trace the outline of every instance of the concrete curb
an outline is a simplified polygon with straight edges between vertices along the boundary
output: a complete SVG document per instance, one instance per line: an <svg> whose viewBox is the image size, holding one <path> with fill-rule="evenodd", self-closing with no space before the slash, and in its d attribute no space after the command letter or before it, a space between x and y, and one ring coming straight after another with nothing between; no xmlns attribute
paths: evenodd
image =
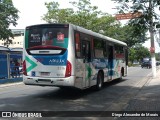
<svg viewBox="0 0 160 120"><path fill-rule="evenodd" d="M0 85L0 88L12 86L23 84L23 82L17 82L15 83L8 83Z"/></svg>
<svg viewBox="0 0 160 120"><path fill-rule="evenodd" d="M18 77L20 78L16 78L6 79L0 79L0 85L7 84L7 83L11 83L22 82L23 81L22 77Z"/></svg>

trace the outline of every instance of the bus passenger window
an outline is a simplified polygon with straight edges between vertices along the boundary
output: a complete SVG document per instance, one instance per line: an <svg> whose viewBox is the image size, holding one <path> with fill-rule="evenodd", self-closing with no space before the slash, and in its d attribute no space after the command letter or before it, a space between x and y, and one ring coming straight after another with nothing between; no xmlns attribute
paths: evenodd
<svg viewBox="0 0 160 120"><path fill-rule="evenodd" d="M89 62L91 61L91 55L90 46L90 42L88 41L83 41L82 44L82 57L86 59L88 63Z"/></svg>
<svg viewBox="0 0 160 120"><path fill-rule="evenodd" d="M86 45L84 43L82 46L82 57L86 57Z"/></svg>
<svg viewBox="0 0 160 120"><path fill-rule="evenodd" d="M104 57L106 57L107 59L108 55L108 46L106 42L104 41L103 51Z"/></svg>
<svg viewBox="0 0 160 120"><path fill-rule="evenodd" d="M97 58L104 58L104 41L100 39L96 38L94 38L94 57Z"/></svg>

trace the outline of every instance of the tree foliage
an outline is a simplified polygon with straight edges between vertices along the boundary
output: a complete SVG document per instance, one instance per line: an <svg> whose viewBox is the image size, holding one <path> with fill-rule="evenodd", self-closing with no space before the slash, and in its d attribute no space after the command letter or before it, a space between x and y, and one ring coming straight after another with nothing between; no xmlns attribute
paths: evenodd
<svg viewBox="0 0 160 120"><path fill-rule="evenodd" d="M120 27L120 23L115 20L115 18L110 15L99 10L97 6L91 6L91 4L89 0L80 0L77 2L70 2L73 6L75 9L74 11L72 8L60 9L59 7L59 3L57 2L53 2L45 3L46 8L47 6L48 12L43 16L43 20L47 21L49 23L71 23L85 28L91 30L95 32L98 32L103 31L102 34L112 37L115 36L115 31Z"/></svg>
<svg viewBox="0 0 160 120"><path fill-rule="evenodd" d="M87 29L93 30L94 31L101 30L103 25L100 24L102 24L104 23L104 19L103 21L99 21L99 17L97 16L102 16L107 14L98 10L98 7L94 6L91 6L91 4L89 0L81 0L77 2L70 2L75 8L77 10L73 10L73 8L60 9L59 6L59 4L60 3L52 1L54 2L45 3L46 8L47 6L48 12L43 16L43 20L44 20L50 23L71 23L79 26L84 27ZM97 29L97 25L98 27Z"/></svg>
<svg viewBox="0 0 160 120"><path fill-rule="evenodd" d="M136 34L136 32L137 26L133 26L132 24L127 24L129 25L122 26L120 22L110 15L99 10L97 6L92 6L90 2L90 0L80 0L77 2L70 2L73 6L76 9L71 8L59 9L60 6L58 2L54 2L45 3L46 8L47 6L48 12L43 16L43 20L47 21L49 23L71 23L99 33L100 31L100 33L113 38L126 42L128 45L130 47L138 43L142 43L147 40L145 37L145 32L141 32L138 34Z"/></svg>
<svg viewBox="0 0 160 120"><path fill-rule="evenodd" d="M130 20L128 24L130 26L132 26L133 35L138 36L140 41L144 42L147 39L146 34L148 30L151 32L155 31L151 29L150 30L151 26L155 27L154 26L157 20L159 21L159 16L156 12L155 8L158 7L160 1L158 0L116 0L119 4L118 11L119 9L119 13L135 13L140 12L142 14L141 16L137 18L131 19Z"/></svg>
<svg viewBox="0 0 160 120"><path fill-rule="evenodd" d="M13 42L12 41L10 38L11 37L13 38L14 37L10 29L9 30L9 26L12 24L14 26L16 26L17 23L16 22L18 18L18 11L14 6L12 2L12 0L0 0L0 40L4 40L5 45L7 45Z"/></svg>
<svg viewBox="0 0 160 120"><path fill-rule="evenodd" d="M155 53L156 59L158 61L160 61L160 53Z"/></svg>
<svg viewBox="0 0 160 120"><path fill-rule="evenodd" d="M120 40L125 42L126 44L127 42L128 47L131 47L137 44L141 44L145 42L147 39L148 41L147 35L146 37L146 33L140 35L136 34L135 33L135 27L129 24L127 25L126 25L120 28L119 30L120 31L116 33L119 35L117 35Z"/></svg>
<svg viewBox="0 0 160 120"><path fill-rule="evenodd" d="M140 62L143 58L150 57L150 53L148 49L148 48L145 47L140 44L138 44L133 47L129 49L129 61L131 61L133 63L134 60L136 60Z"/></svg>

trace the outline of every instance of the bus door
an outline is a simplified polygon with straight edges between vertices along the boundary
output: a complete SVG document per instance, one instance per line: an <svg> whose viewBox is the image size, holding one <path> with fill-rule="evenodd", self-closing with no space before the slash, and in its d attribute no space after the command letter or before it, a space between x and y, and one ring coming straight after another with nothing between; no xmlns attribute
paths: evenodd
<svg viewBox="0 0 160 120"><path fill-rule="evenodd" d="M85 68L83 72L83 87L89 87L90 85L91 76L92 72L91 67L91 43L92 42L88 41L83 40L82 43L82 51L83 61L84 65L83 63L84 67L82 68Z"/></svg>
<svg viewBox="0 0 160 120"><path fill-rule="evenodd" d="M113 50L114 52L113 46L109 45L108 50L109 53L108 58L108 74L109 80L112 80L114 73L114 54Z"/></svg>

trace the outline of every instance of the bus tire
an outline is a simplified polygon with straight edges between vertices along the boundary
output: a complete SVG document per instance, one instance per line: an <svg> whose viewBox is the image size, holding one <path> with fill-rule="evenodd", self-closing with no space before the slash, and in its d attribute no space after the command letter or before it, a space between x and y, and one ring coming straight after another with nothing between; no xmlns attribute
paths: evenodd
<svg viewBox="0 0 160 120"><path fill-rule="evenodd" d="M119 80L120 80L124 79L122 78L124 75L124 68L122 68L120 73L120 77Z"/></svg>
<svg viewBox="0 0 160 120"><path fill-rule="evenodd" d="M103 77L101 72L99 72L97 76L97 79L96 90L98 90L102 89L103 83Z"/></svg>

